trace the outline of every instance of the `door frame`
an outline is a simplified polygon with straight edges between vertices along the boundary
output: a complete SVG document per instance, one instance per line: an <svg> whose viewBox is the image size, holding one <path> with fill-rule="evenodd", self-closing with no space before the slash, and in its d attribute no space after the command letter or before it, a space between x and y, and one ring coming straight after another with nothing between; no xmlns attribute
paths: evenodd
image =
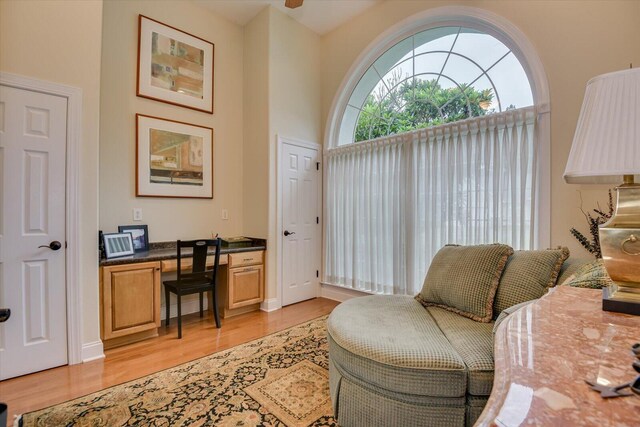
<svg viewBox="0 0 640 427"><path fill-rule="evenodd" d="M283 148L285 144L309 149L316 150L318 154L318 162L320 163L318 180L317 181L317 205L319 221L317 229L317 236L316 249L318 258L318 269L322 269L322 246L323 214L322 203L323 173L323 153L321 144L283 136L277 135L277 148L276 180L277 184L276 197L276 263L277 273L276 275L278 284L277 289L277 306L282 308L283 296L283 270L282 266L283 256L282 233L283 235L283 209L282 205L283 201L283 181L284 175L282 170L283 164ZM317 277L317 284L316 297L320 295L320 283L321 277Z"/></svg>
<svg viewBox="0 0 640 427"><path fill-rule="evenodd" d="M80 230L79 226L80 212L79 177L79 153L82 131L82 89L74 87L0 71L0 85L67 98L67 121L65 191L66 195L65 214L66 262L65 266L66 282L66 307L68 365L82 363L82 326L83 322L82 313L82 290L80 284L80 267L79 258Z"/></svg>

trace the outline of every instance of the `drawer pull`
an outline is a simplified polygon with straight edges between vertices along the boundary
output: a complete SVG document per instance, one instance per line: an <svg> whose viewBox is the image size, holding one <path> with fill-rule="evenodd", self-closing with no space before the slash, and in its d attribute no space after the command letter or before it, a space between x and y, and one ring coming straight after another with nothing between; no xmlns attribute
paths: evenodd
<svg viewBox="0 0 640 427"><path fill-rule="evenodd" d="M250 268L252 267L243 269L244 272L254 271L257 269L255 268Z"/></svg>
<svg viewBox="0 0 640 427"><path fill-rule="evenodd" d="M243 261L251 261L254 259L252 258L243 258Z"/></svg>

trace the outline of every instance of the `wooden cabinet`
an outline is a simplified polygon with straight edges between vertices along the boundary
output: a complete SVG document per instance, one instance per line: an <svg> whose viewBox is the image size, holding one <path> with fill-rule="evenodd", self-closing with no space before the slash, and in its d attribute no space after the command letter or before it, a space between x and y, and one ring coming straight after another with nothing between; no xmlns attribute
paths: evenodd
<svg viewBox="0 0 640 427"><path fill-rule="evenodd" d="M150 337L157 336L157 329L160 325L160 262L147 262L103 267L101 277L101 290L102 302L101 307L102 337L105 347L108 348Z"/></svg>
<svg viewBox="0 0 640 427"><path fill-rule="evenodd" d="M256 310L258 310L260 304L264 299L264 251L253 251L229 254L227 270L222 268L218 277L219 306L222 317L228 317Z"/></svg>
<svg viewBox="0 0 640 427"><path fill-rule="evenodd" d="M100 276L100 296L101 338L106 349L157 336L160 322L162 284L161 273L174 273L178 267L175 258L161 261L132 263L102 266ZM257 310L264 299L264 250L221 254L217 280L219 311L222 317L228 317ZM193 260L184 257L182 264L184 268L189 269ZM212 308L212 298L209 294L209 307ZM213 257L207 260L213 265Z"/></svg>
<svg viewBox="0 0 640 427"><path fill-rule="evenodd" d="M264 269L262 265L239 268L233 268L229 270L228 285L229 289L228 294L228 308L233 309L262 302L264 300L263 291L263 287L264 280L263 273Z"/></svg>

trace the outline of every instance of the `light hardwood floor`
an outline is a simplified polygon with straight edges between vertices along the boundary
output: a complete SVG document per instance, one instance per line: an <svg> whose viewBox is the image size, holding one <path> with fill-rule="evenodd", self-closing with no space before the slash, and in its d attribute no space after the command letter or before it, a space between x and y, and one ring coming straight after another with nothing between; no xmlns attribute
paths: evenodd
<svg viewBox="0 0 640 427"><path fill-rule="evenodd" d="M8 425L12 425L14 415L32 411L59 403L94 392L202 357L267 335L313 319L331 312L338 302L322 298L318 298L289 306L270 313L260 311L222 320L222 329L216 329L212 317L206 316L202 320L197 313L183 317L183 339L177 340L177 324L173 319L169 328L162 326L159 331L159 337L105 351L105 359L72 366L65 366L0 382L0 401L7 403L9 412Z"/></svg>

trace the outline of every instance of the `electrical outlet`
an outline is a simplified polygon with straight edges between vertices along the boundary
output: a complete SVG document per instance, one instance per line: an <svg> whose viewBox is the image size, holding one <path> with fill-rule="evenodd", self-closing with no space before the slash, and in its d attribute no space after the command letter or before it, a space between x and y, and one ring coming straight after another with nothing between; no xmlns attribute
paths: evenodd
<svg viewBox="0 0 640 427"><path fill-rule="evenodd" d="M133 208L133 221L142 221L143 217L142 212L142 208Z"/></svg>
<svg viewBox="0 0 640 427"><path fill-rule="evenodd" d="M222 209L221 216L222 220L227 220L229 219L228 210L226 209Z"/></svg>

